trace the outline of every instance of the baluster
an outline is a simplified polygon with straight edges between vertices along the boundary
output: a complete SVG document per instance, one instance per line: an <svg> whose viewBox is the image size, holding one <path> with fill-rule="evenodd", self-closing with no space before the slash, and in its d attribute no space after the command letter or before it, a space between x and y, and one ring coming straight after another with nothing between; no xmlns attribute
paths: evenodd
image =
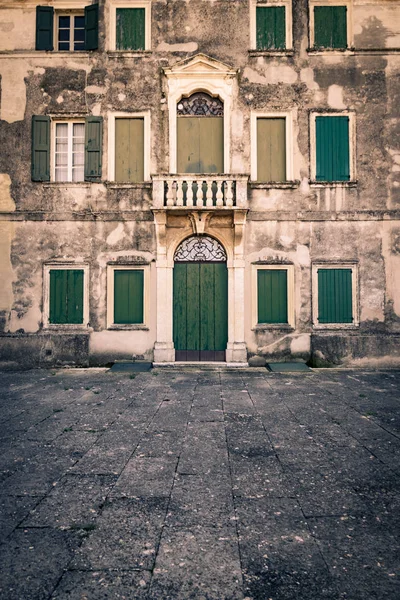
<svg viewBox="0 0 400 600"><path fill-rule="evenodd" d="M186 205L192 207L193 205L193 183L195 183L191 180L187 180L186 202Z"/></svg>
<svg viewBox="0 0 400 600"><path fill-rule="evenodd" d="M196 205L198 207L202 207L204 206L204 202L203 198L204 194L204 184L201 180L197 180L197 186Z"/></svg>
<svg viewBox="0 0 400 600"><path fill-rule="evenodd" d="M216 181L217 190L216 195L216 206L223 206L223 181Z"/></svg>
<svg viewBox="0 0 400 600"><path fill-rule="evenodd" d="M226 206L233 206L233 193L232 186L233 182L231 181L226 181L225 184L225 202Z"/></svg>
<svg viewBox="0 0 400 600"><path fill-rule="evenodd" d="M206 206L208 207L213 206L213 191L212 186L213 182L210 180L209 179L206 183L207 186L206 191Z"/></svg>
<svg viewBox="0 0 400 600"><path fill-rule="evenodd" d="M183 181L177 181L176 183L177 187L176 198L176 206L183 206Z"/></svg>
<svg viewBox="0 0 400 600"><path fill-rule="evenodd" d="M173 180L169 179L168 181L167 179L167 185L166 204L168 206L173 206L174 204L174 189L175 183Z"/></svg>

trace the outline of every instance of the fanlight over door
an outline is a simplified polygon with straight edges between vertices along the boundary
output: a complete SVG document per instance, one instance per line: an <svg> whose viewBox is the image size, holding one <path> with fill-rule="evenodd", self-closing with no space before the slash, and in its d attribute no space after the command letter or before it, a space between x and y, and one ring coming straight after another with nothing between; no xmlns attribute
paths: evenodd
<svg viewBox="0 0 400 600"><path fill-rule="evenodd" d="M187 98L182 98L177 106L177 173L222 173L224 169L223 118L223 102L218 98L214 98L203 92L198 92Z"/></svg>

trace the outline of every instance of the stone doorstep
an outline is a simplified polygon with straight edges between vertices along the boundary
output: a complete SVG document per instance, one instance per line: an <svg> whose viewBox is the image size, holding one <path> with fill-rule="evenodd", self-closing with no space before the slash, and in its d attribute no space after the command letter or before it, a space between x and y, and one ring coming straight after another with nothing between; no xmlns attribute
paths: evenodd
<svg viewBox="0 0 400 600"><path fill-rule="evenodd" d="M238 370L256 372L258 371L266 373L266 367L251 367L246 363L233 363L213 361L196 361L192 362L188 361L177 361L173 362L165 362L153 363L153 368L162 370L166 369L173 370L231 370Z"/></svg>

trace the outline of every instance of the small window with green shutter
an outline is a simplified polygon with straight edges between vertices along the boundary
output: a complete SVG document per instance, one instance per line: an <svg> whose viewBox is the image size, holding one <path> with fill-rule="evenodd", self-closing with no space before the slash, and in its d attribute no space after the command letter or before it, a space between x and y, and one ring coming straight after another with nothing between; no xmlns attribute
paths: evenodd
<svg viewBox="0 0 400 600"><path fill-rule="evenodd" d="M68 1L62 11L49 6L36 6L36 50L78 52L76 51L95 50L98 48L98 3L88 5L81 11L76 11L68 8Z"/></svg>
<svg viewBox="0 0 400 600"><path fill-rule="evenodd" d="M146 49L146 8L141 7L133 8L123 7L125 8L116 8L116 24L115 49L119 51L140 51Z"/></svg>
<svg viewBox="0 0 400 600"><path fill-rule="evenodd" d="M49 269L49 324L71 325L73 324L82 325L84 318L84 269Z"/></svg>
<svg viewBox="0 0 400 600"><path fill-rule="evenodd" d="M288 274L287 269L263 269L257 269L257 322L260 324L288 324Z"/></svg>
<svg viewBox="0 0 400 600"><path fill-rule="evenodd" d="M114 286L113 302L114 310L113 323L117 325L140 324L144 324L144 269L115 269L113 274L115 278L113 282Z"/></svg>
<svg viewBox="0 0 400 600"><path fill-rule="evenodd" d="M257 117L257 181L264 182L284 182L287 180L286 167L286 118Z"/></svg>
<svg viewBox="0 0 400 600"><path fill-rule="evenodd" d="M316 160L315 169L316 181L350 181L350 139L349 130L350 120L348 116L317 116L315 119L315 138Z"/></svg>
<svg viewBox="0 0 400 600"><path fill-rule="evenodd" d="M317 303L318 307L317 324L350 324L354 323L353 306L353 272L351 268L319 268L317 270L318 302Z"/></svg>
<svg viewBox="0 0 400 600"><path fill-rule="evenodd" d="M115 119L115 181L122 182L140 182L144 181L144 117L134 118L118 118Z"/></svg>
<svg viewBox="0 0 400 600"><path fill-rule="evenodd" d="M267 6L256 6L256 50L282 50L286 49L286 6L278 6L271 5Z"/></svg>
<svg viewBox="0 0 400 600"><path fill-rule="evenodd" d="M347 7L343 5L333 6L319 6L314 6L313 14L314 16L314 48L340 49L344 49L348 47L347 38Z"/></svg>

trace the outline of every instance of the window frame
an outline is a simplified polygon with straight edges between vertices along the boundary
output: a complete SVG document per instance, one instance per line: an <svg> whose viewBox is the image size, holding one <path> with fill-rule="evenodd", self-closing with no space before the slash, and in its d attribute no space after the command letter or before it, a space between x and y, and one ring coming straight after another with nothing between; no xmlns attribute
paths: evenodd
<svg viewBox="0 0 400 600"><path fill-rule="evenodd" d="M292 111L280 112L251 111L251 181L262 185L263 184L275 184L280 185L293 182L294 180L293 165L293 115ZM257 120L261 118L285 118L285 132L286 154L286 180L283 182L258 181L257 176L257 162L258 158L257 153L257 143L258 139L257 134Z"/></svg>
<svg viewBox="0 0 400 600"><path fill-rule="evenodd" d="M341 53L341 54L347 50L351 50L354 46L353 33L353 5L352 0L310 0L309 5L309 49L314 52L323 53L327 52L332 53L332 52ZM325 48L315 47L315 33L314 10L315 6L345 6L347 9L347 17L346 21L347 31L347 44L346 48Z"/></svg>
<svg viewBox="0 0 400 600"><path fill-rule="evenodd" d="M292 4L291 0L266 0L260 1L254 0L250 0L250 51L253 52L268 54L269 53L276 54L280 54L293 51L292 19ZM256 8L269 7L277 7L281 6L285 7L285 49L257 49L256 29L257 31L256 22Z"/></svg>
<svg viewBox="0 0 400 600"><path fill-rule="evenodd" d="M252 283L252 330L285 329L295 329L295 297L294 264L261 263L259 264L252 264L252 271L251 275ZM288 316L287 323L258 323L258 270L287 270L287 314Z"/></svg>
<svg viewBox="0 0 400 600"><path fill-rule="evenodd" d="M43 265L43 329L86 329L90 326L89 319L89 265L81 262L51 262ZM82 324L62 324L50 323L50 270L83 270L83 320Z"/></svg>
<svg viewBox="0 0 400 600"><path fill-rule="evenodd" d="M313 329L320 330L335 329L354 329L358 328L360 323L359 316L359 295L358 272L358 264L356 261L338 262L340 261L332 262L316 261L312 263L312 296L311 300L312 308L312 323ZM352 272L351 278L352 286L352 301L353 323L319 323L318 320L318 269L350 269Z"/></svg>
<svg viewBox="0 0 400 600"><path fill-rule="evenodd" d="M110 29L108 38L109 40L109 51L121 54L127 53L130 54L141 54L144 52L151 50L151 0L111 0L109 7L109 25ZM145 46L144 50L118 50L116 47L116 12L117 8L124 8L128 9L143 8L145 9Z"/></svg>
<svg viewBox="0 0 400 600"><path fill-rule="evenodd" d="M107 264L107 311L106 321L107 329L118 330L149 330L149 317L150 309L149 305L150 293L150 266L147 262L143 264ZM114 272L123 270L142 270L144 274L143 279L143 323L131 324L120 324L114 323Z"/></svg>
<svg viewBox="0 0 400 600"><path fill-rule="evenodd" d="M356 150L356 117L355 112L351 110L337 111L332 110L319 112L315 111L310 112L310 181L313 186L323 186L332 185L336 187L345 187L356 182L356 166L355 162ZM336 180L316 181L316 165L317 161L316 152L316 117L349 117L349 166L350 178L347 180Z"/></svg>
<svg viewBox="0 0 400 600"><path fill-rule="evenodd" d="M122 111L112 112L108 112L107 116L108 118L108 180L116 185L131 186L138 186L142 185L142 182L117 182L115 179L115 144L116 140L115 131L115 123L118 118L131 118L144 119L144 183L151 181L150 172L151 150L151 113L149 108L149 110L137 112L126 112Z"/></svg>
<svg viewBox="0 0 400 600"><path fill-rule="evenodd" d="M60 9L56 8L54 14L54 46L58 46L59 40L58 41L59 23L59 17L66 16L71 18L77 16L85 17L84 9L86 6L86 2L82 11L78 8L64 9ZM62 52L75 53L88 52L85 47L85 37L83 42L84 48L81 50L74 50L74 48L71 49L71 42L73 46L74 40L69 41L70 46L69 50L59 50L58 47L54 49L54 52ZM70 32L74 33L74 28L70 28ZM85 27L83 27L83 31L85 32Z"/></svg>
<svg viewBox="0 0 400 600"><path fill-rule="evenodd" d="M51 118L51 130L50 153L50 164L51 182L59 184L77 184L88 183L85 179L85 135L84 136L84 148L83 179L78 181L72 181L72 152L73 124L83 124L85 133L86 133L86 123L85 118L57 118ZM71 179L67 179L66 181L56 181L56 128L57 124L64 124L68 122L68 177L71 173Z"/></svg>

